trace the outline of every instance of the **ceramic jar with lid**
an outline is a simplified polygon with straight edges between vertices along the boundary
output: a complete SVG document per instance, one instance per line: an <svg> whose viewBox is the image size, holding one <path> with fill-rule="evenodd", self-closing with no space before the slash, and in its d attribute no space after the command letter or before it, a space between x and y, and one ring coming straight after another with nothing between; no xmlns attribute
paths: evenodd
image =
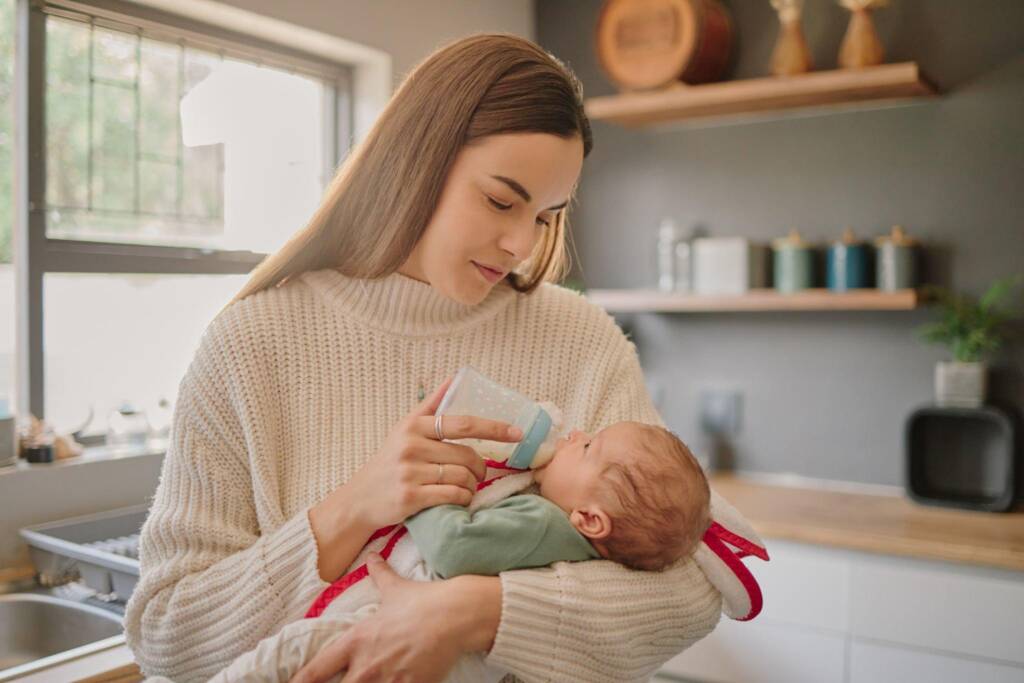
<svg viewBox="0 0 1024 683"><path fill-rule="evenodd" d="M917 284L917 241L907 235L901 226L895 225L889 235L881 236L875 240L876 250L876 273L877 289L885 291L895 291L914 288Z"/></svg>
<svg viewBox="0 0 1024 683"><path fill-rule="evenodd" d="M839 292L855 289L866 288L870 286L870 247L865 243L857 241L851 228L846 228L840 240L832 243L829 248L827 258L827 271L826 284L829 290Z"/></svg>
<svg viewBox="0 0 1024 683"><path fill-rule="evenodd" d="M813 284L813 264L814 256L813 247L802 238L797 230L791 230L788 236L774 240L772 244L773 250L773 277L775 289L782 293L791 293L811 288Z"/></svg>

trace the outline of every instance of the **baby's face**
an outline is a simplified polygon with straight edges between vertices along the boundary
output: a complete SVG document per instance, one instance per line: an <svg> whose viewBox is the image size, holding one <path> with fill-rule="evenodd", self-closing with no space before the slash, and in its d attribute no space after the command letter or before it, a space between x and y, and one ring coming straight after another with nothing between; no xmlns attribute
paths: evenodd
<svg viewBox="0 0 1024 683"><path fill-rule="evenodd" d="M635 442L634 428L628 423L617 423L606 428L594 436L575 429L557 444L554 455L547 466L535 470L535 479L540 487L541 495L550 500L568 513L585 505L593 497L593 493L600 484L600 476L605 460L615 453L621 453Z"/></svg>

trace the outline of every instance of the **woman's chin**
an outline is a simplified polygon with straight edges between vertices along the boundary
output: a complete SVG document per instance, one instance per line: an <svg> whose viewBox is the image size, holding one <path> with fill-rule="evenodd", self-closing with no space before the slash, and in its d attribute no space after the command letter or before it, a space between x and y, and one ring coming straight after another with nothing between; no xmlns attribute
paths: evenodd
<svg viewBox="0 0 1024 683"><path fill-rule="evenodd" d="M460 287L446 288L441 290L444 295L453 300L461 304L468 306L474 306L480 303L486 299L492 288L485 283L461 283Z"/></svg>

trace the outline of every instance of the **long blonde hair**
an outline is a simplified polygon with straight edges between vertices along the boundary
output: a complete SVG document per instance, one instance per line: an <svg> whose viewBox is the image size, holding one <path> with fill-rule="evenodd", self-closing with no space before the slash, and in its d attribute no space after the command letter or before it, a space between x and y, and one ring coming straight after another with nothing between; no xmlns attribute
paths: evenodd
<svg viewBox="0 0 1024 683"><path fill-rule="evenodd" d="M262 261L233 301L281 284L304 272L331 267L350 277L377 278L393 273L406 261L431 219L454 159L461 148L491 135L506 133L550 133L564 138L581 137L586 157L592 148L592 134L583 108L582 87L569 68L529 40L507 34L479 34L455 41L430 55L407 76L365 139L345 160L326 190L324 199L306 226L277 251ZM508 274L509 283L520 292L530 292L544 281L558 281L569 267L565 244L566 220L562 209L519 272Z"/></svg>

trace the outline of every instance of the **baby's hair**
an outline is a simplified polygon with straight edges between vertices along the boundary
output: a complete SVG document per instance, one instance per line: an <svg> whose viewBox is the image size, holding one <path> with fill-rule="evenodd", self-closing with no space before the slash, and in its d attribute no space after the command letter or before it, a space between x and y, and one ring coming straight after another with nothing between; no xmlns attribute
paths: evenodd
<svg viewBox="0 0 1024 683"><path fill-rule="evenodd" d="M628 452L609 454L602 477L613 485L601 489L612 492L607 511L612 521L612 530L609 536L594 543L606 558L636 569L659 572L692 553L710 524L710 490L702 469L688 447L672 432L660 426L632 423L641 429L638 441Z"/></svg>

